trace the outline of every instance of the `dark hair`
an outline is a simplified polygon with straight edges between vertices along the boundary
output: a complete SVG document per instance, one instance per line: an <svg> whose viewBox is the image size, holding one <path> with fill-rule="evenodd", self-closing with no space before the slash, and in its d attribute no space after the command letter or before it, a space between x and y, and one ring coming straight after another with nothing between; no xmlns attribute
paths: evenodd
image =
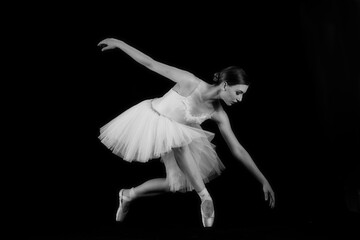
<svg viewBox="0 0 360 240"><path fill-rule="evenodd" d="M231 66L224 69L219 72L215 73L214 76L213 81L218 85L225 81L230 86L240 84L249 85L250 83L250 81L246 78L246 74L244 70L242 68L235 66Z"/></svg>

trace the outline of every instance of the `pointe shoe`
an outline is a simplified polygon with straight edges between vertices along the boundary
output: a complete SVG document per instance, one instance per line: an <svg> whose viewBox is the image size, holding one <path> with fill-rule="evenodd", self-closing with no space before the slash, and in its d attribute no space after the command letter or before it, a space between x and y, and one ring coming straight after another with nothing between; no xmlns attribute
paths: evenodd
<svg viewBox="0 0 360 240"><path fill-rule="evenodd" d="M201 208L202 222L204 227L212 227L213 225L215 214L213 203L214 202L210 199L205 199L201 204Z"/></svg>
<svg viewBox="0 0 360 240"><path fill-rule="evenodd" d="M123 221L125 217L128 212L129 204L131 199L123 194L124 190L125 189L121 189L119 193L119 206L116 213L116 221L120 221L119 222Z"/></svg>

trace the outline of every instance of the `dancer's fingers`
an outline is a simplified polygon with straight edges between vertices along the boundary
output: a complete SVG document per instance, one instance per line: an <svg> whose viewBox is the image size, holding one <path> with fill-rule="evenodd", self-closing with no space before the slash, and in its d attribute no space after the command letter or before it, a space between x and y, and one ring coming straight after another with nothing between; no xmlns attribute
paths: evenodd
<svg viewBox="0 0 360 240"><path fill-rule="evenodd" d="M264 193L265 197L265 201L269 200L268 199L268 192L266 190Z"/></svg>

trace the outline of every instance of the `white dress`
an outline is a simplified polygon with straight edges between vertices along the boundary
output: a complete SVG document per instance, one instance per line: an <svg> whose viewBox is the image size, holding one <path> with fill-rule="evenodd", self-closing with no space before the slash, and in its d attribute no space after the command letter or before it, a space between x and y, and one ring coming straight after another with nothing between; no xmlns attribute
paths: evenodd
<svg viewBox="0 0 360 240"><path fill-rule="evenodd" d="M130 108L101 128L99 137L102 143L110 149L118 156L127 161L147 162L148 160L161 157L161 160L165 165L167 177L169 181L171 191L190 191L194 189L190 182L185 175L180 169L174 157L173 148L188 146L194 161L196 167L205 183L219 175L224 168L224 166L215 152L215 146L210 142L215 134L204 130L200 126L200 124L211 117L213 113L206 113L199 116L193 116L192 111L196 101L200 97L199 86L204 82L201 82L190 95L186 97L179 94L171 88L165 95L160 98L145 100Z"/></svg>

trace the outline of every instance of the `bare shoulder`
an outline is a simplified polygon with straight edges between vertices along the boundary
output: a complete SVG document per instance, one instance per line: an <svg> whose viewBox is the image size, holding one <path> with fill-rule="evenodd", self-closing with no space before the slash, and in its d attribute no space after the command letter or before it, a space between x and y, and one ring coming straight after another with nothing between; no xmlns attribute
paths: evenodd
<svg viewBox="0 0 360 240"><path fill-rule="evenodd" d="M228 121L228 117L227 114L223 108L219 100L215 102L214 102L213 106L214 108L214 112L211 119L215 121L218 124L225 123L223 122Z"/></svg>
<svg viewBox="0 0 360 240"><path fill-rule="evenodd" d="M197 88L199 84L200 84L202 80L196 77L194 77L190 79L182 84L178 83L174 85L173 90L177 91L180 94L184 96L188 96L189 95L193 92L195 88Z"/></svg>

